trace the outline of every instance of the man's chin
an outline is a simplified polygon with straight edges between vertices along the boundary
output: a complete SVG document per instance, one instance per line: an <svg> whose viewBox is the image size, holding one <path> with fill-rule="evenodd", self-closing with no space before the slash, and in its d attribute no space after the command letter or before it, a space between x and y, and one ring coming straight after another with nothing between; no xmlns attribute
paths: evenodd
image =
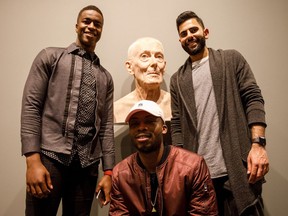
<svg viewBox="0 0 288 216"><path fill-rule="evenodd" d="M135 145L136 148L140 153L147 154L154 152L156 150L151 146L145 146L141 145L137 144L139 145Z"/></svg>

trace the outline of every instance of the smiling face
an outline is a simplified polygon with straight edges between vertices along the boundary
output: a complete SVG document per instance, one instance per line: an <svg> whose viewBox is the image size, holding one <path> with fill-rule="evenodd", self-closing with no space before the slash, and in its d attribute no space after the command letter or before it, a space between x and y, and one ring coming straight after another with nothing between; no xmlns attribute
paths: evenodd
<svg viewBox="0 0 288 216"><path fill-rule="evenodd" d="M77 37L76 44L84 49L85 51L90 52L94 52L95 46L96 48L96 43L100 40L103 26L103 19L102 15L98 12L94 10L84 10L80 15L77 21L76 28Z"/></svg>
<svg viewBox="0 0 288 216"><path fill-rule="evenodd" d="M202 57L205 56L207 50L206 43L206 39L208 39L209 32L208 29L204 28L198 23L196 19L192 18L193 19L189 19L182 23L179 27L179 40L184 50L192 57L198 58L197 57L197 56L202 55Z"/></svg>
<svg viewBox="0 0 288 216"><path fill-rule="evenodd" d="M126 67L129 73L135 77L136 85L138 85L145 88L145 87L152 88L153 85L159 87L163 80L163 75L165 71L166 62L164 59L164 52L162 44L158 40L151 38L143 38L138 40L131 45L128 52L128 61L126 61Z"/></svg>
<svg viewBox="0 0 288 216"><path fill-rule="evenodd" d="M159 150L163 141L163 134L167 133L167 128L160 117L157 117L145 111L140 111L132 115L129 121L129 132L132 142L136 148L140 153L151 153Z"/></svg>

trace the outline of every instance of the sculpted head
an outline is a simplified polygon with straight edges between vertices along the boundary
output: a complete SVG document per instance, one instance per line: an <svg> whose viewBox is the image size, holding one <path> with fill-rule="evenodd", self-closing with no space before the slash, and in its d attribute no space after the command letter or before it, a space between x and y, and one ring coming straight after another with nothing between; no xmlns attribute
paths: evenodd
<svg viewBox="0 0 288 216"><path fill-rule="evenodd" d="M128 58L125 64L127 69L130 74L134 76L136 88L137 86L153 88L154 87L159 87L163 80L163 76L165 71L166 63L164 56L164 49L162 43L158 40L154 38L149 37L145 37L137 40L131 44L128 50Z"/></svg>

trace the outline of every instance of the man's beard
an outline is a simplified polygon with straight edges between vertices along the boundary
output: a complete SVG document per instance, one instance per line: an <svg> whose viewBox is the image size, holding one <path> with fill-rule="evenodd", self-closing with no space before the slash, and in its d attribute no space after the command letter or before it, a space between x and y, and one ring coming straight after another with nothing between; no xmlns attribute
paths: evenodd
<svg viewBox="0 0 288 216"><path fill-rule="evenodd" d="M201 37L196 38L197 45L196 48L191 49L188 45L182 45L182 48L191 56L197 55L197 54L201 53L204 49L206 45L206 41L205 37L201 36Z"/></svg>

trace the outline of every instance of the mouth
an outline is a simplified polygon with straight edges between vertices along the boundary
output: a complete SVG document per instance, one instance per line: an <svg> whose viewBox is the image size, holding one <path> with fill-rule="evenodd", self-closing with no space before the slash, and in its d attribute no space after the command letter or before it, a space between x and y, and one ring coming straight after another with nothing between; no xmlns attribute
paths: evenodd
<svg viewBox="0 0 288 216"><path fill-rule="evenodd" d="M187 45L185 46L191 46L189 47L193 46L192 47L197 45L197 41L195 40L187 40L185 44Z"/></svg>
<svg viewBox="0 0 288 216"><path fill-rule="evenodd" d="M83 33L89 37L96 37L98 35L96 33L92 32L85 32Z"/></svg>
<svg viewBox="0 0 288 216"><path fill-rule="evenodd" d="M139 133L141 134L137 134L135 137L135 139L139 142L144 142L150 139L151 138L151 134L144 133Z"/></svg>
<svg viewBox="0 0 288 216"><path fill-rule="evenodd" d="M150 72L148 72L147 75L158 76L160 76L160 72L154 71Z"/></svg>
<svg viewBox="0 0 288 216"><path fill-rule="evenodd" d="M198 43L198 39L196 38L188 38L185 42L186 45L196 45Z"/></svg>

